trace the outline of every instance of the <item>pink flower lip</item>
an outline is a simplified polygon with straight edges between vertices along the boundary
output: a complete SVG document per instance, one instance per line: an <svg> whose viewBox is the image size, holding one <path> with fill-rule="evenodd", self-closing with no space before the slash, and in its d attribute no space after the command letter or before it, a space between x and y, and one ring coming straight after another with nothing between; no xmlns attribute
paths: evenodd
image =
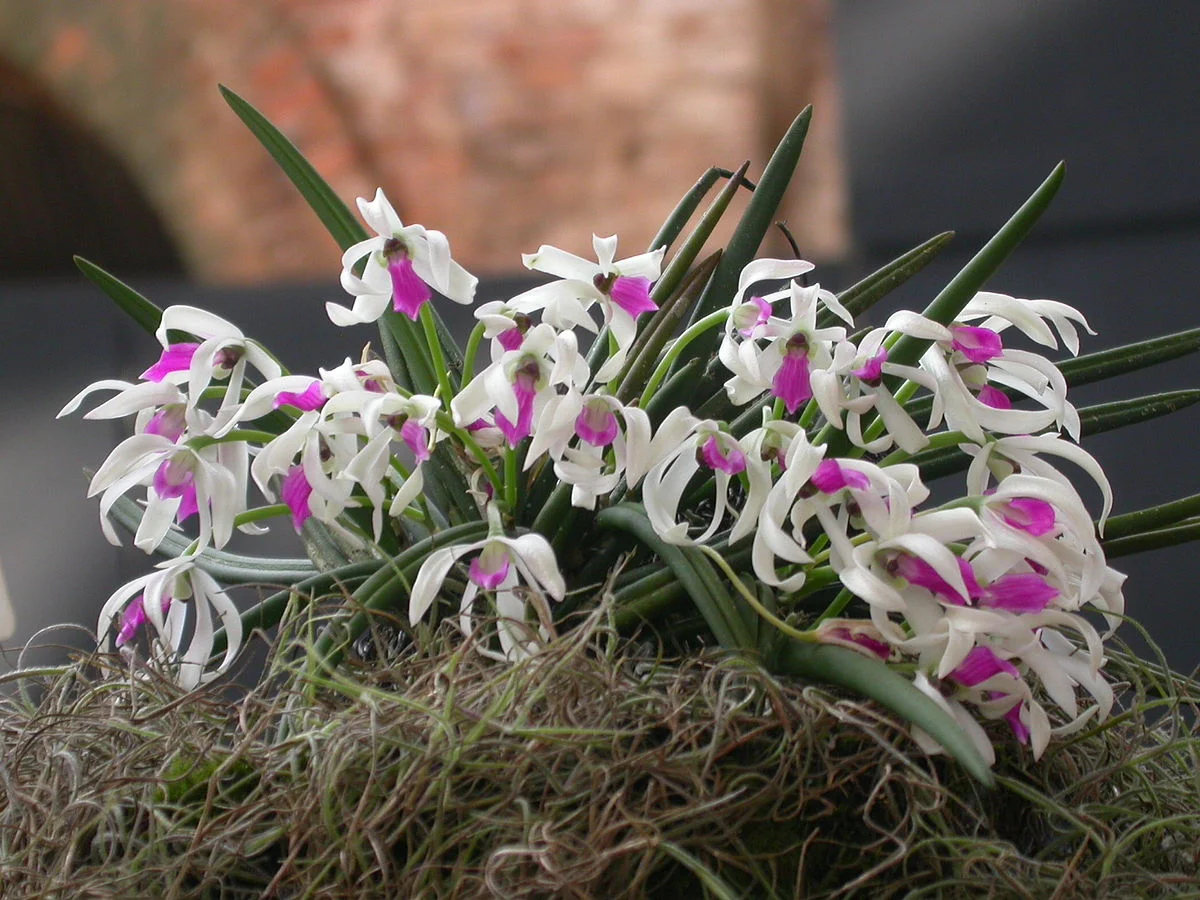
<svg viewBox="0 0 1200 900"><path fill-rule="evenodd" d="M1016 678L1020 677L1019 672L1013 664L1001 658L989 647L980 645L973 648L967 654L962 663L950 673L949 678L962 686L972 687L981 683L998 674L1004 673Z"/></svg>
<svg viewBox="0 0 1200 900"><path fill-rule="evenodd" d="M145 427L145 433L161 435L169 440L177 442L186 430L186 405L181 403L166 404L152 417Z"/></svg>
<svg viewBox="0 0 1200 900"><path fill-rule="evenodd" d="M1061 593L1041 575L1034 573L1009 573L997 579L982 590L978 603L982 607L1005 610L1016 614L1041 612Z"/></svg>
<svg viewBox="0 0 1200 900"><path fill-rule="evenodd" d="M392 281L393 295L393 307L396 312L404 314L414 321L418 318L421 306L430 300L432 294L428 285L416 274L410 257L399 241L393 238L385 242L383 254L387 260L387 268Z"/></svg>
<svg viewBox="0 0 1200 900"><path fill-rule="evenodd" d="M997 510L1006 524L1015 529L1024 531L1034 536L1041 536L1054 531L1056 520L1055 508L1049 502L1034 498L1017 497L1004 503Z"/></svg>
<svg viewBox="0 0 1200 900"><path fill-rule="evenodd" d="M1003 351L1000 335L991 329L976 326L954 325L950 329L952 337L951 348L962 353L972 363L983 363L1001 355Z"/></svg>
<svg viewBox="0 0 1200 900"><path fill-rule="evenodd" d="M161 382L166 376L175 372L186 371L190 368L192 359L200 345L196 343L179 343L168 345L162 352L158 361L139 376L148 381Z"/></svg>
<svg viewBox="0 0 1200 900"><path fill-rule="evenodd" d="M400 437L409 448L418 462L423 462L429 459L431 455L428 444L427 431L418 421L410 418L406 420L400 428Z"/></svg>
<svg viewBox="0 0 1200 900"><path fill-rule="evenodd" d="M303 411L312 411L320 409L327 401L321 382L315 380L304 392L293 392L283 391L277 394L274 401L274 407L277 409L285 405L294 407Z"/></svg>
<svg viewBox="0 0 1200 900"><path fill-rule="evenodd" d="M484 590L495 590L504 580L507 576L510 568L510 562L506 555L501 557L499 565L491 570L484 561L484 555L482 554L471 561L469 572L469 579Z"/></svg>
<svg viewBox="0 0 1200 900"><path fill-rule="evenodd" d="M514 326L498 334L497 339L505 351L513 351L520 348L524 340L524 335L519 327Z"/></svg>
<svg viewBox="0 0 1200 900"><path fill-rule="evenodd" d="M651 283L649 278L642 276L636 277L618 276L613 281L608 293L614 303L634 318L643 313L656 311L658 307L650 297L649 290Z"/></svg>
<svg viewBox="0 0 1200 900"><path fill-rule="evenodd" d="M737 474L745 470L746 464L744 453L736 444L726 453L723 452L717 436L713 433L702 446L700 452L702 461L715 471L720 470L732 475Z"/></svg>
<svg viewBox="0 0 1200 900"><path fill-rule="evenodd" d="M869 489L870 481L867 474L841 466L836 459L823 459L818 465L810 479L813 485L825 494L832 494L844 488L851 488L861 490Z"/></svg>
<svg viewBox="0 0 1200 900"><path fill-rule="evenodd" d="M602 447L611 444L618 434L618 423L615 415L604 403L586 403L576 419L575 432L580 439L594 446Z"/></svg>
<svg viewBox="0 0 1200 900"><path fill-rule="evenodd" d="M120 647L134 639L145 623L147 618L144 595L139 594L126 608L123 614L115 642L116 647ZM172 600L170 596L164 593L161 599L161 609L164 616L168 613Z"/></svg>
<svg viewBox="0 0 1200 900"><path fill-rule="evenodd" d="M775 396L783 400L790 415L794 414L801 405L812 398L809 357L806 352L794 353L790 351L784 354L783 360L772 381L772 391Z"/></svg>
<svg viewBox="0 0 1200 900"><path fill-rule="evenodd" d="M301 465L295 465L290 468L284 477L281 489L281 498L290 509L293 525L298 534L301 530L304 522L312 516L309 500L312 492L312 487L307 478Z"/></svg>
<svg viewBox="0 0 1200 900"><path fill-rule="evenodd" d="M751 336L756 328L768 322L773 311L772 307L763 297L753 296L736 308L733 314L734 325L739 334L747 338Z"/></svg>
<svg viewBox="0 0 1200 900"><path fill-rule="evenodd" d="M940 575L932 565L918 557L899 553L888 562L888 571L914 585L924 588L951 605L966 606L974 599L980 596L981 590L969 562L960 557L955 557L969 595L965 598Z"/></svg>
<svg viewBox="0 0 1200 900"><path fill-rule="evenodd" d="M863 367L852 371L852 375L869 386L878 386L882 381L883 374L882 367L887 360L887 349L880 349L874 356L865 363Z"/></svg>
<svg viewBox="0 0 1200 900"><path fill-rule="evenodd" d="M1012 400L1002 391L991 385L984 385L980 390L977 396L979 401L983 404L991 408L1002 410L1008 410L1013 408Z"/></svg>

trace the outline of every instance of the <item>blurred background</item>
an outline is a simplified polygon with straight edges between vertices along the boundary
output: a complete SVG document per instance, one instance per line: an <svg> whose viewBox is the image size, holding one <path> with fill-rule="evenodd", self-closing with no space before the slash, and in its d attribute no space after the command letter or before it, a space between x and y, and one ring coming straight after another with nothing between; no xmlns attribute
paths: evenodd
<svg viewBox="0 0 1200 900"><path fill-rule="evenodd" d="M277 0L232 4L0 0L0 411L0 592L15 608L15 630L2 645L17 648L39 629L67 620L93 627L99 607L117 585L148 570L145 556L104 542L84 477L124 435L123 423L53 420L63 403L94 379L137 376L157 355L157 347L77 274L71 255L82 254L164 306L183 302L214 309L272 348L297 372L358 356L371 331L330 326L322 302L340 299L338 248L215 89L226 83L277 124L347 200L383 186L404 220L446 231L457 259L482 277L484 298L507 296L521 281L520 255L545 242L587 254L592 233L619 233L624 256L642 249L675 202L708 167L752 160L752 179L795 114L812 102L814 122L783 216L824 286L837 290L938 231L954 229L956 242L873 319L902 304L919 309L1063 158L1068 177L1055 205L988 287L1018 296L1055 298L1082 308L1098 333L1085 352L1195 326L1200 264L1200 119L1196 102L1200 7L1191 2L967 0L939 4L876 0L441 0L434 5L362 0ZM1192 411L1084 442L1110 472L1121 513L1197 491L1196 413ZM1179 667L1200 664L1200 561L1194 545L1117 561L1130 575L1126 600ZM1073 396L1078 406L1121 395L1200 385L1200 365L1185 360ZM291 553L290 535L279 534L270 552ZM79 631L53 639L87 643Z"/></svg>

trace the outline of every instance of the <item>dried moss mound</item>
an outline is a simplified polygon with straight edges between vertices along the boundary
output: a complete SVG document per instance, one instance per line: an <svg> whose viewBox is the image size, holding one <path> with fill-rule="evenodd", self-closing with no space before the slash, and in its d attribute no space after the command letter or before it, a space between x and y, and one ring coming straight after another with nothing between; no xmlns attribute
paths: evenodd
<svg viewBox="0 0 1200 900"><path fill-rule="evenodd" d="M1110 670L1125 682L1128 712L1051 749L1037 766L1016 750L1002 750L995 790L981 790L951 764L922 756L904 731L874 708L799 683L783 683L732 659L703 658L672 665L618 642L592 623L522 667L498 667L460 644L342 673L346 680L304 678L289 670L245 698L228 687L186 695L149 673L131 681L117 660L91 658L63 668L7 676L0 761L0 895L6 898L169 897L921 897L1131 897L1200 894L1200 823L1196 734L1190 730L1198 684L1118 654Z"/></svg>

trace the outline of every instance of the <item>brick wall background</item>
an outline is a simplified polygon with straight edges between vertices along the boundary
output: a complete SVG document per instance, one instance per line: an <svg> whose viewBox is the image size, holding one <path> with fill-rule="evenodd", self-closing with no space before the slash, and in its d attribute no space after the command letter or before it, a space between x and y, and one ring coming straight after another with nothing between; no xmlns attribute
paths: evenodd
<svg viewBox="0 0 1200 900"><path fill-rule="evenodd" d="M848 240L836 86L826 0L442 0L427 4L357 0L260 0L254 3L43 0L0 0L0 58L92 134L126 169L164 225L190 275L217 282L328 277L337 266L337 250L280 173L224 103L215 86L227 83L282 128L346 200L384 186L403 218L447 231L456 257L483 274L519 268L519 254L545 242L586 253L592 231L621 234L623 248L639 251L683 192L712 164L735 167L750 158L754 177L792 117L809 101L817 108L805 155L785 216L807 257L827 260L844 254Z"/></svg>

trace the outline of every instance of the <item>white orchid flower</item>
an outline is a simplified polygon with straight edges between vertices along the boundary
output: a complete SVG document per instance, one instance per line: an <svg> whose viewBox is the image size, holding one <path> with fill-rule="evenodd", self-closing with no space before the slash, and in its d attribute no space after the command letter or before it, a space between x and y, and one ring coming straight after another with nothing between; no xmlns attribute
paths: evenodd
<svg viewBox="0 0 1200 900"><path fill-rule="evenodd" d="M414 625L422 619L433 604L450 569L464 556L478 552L469 568L468 583L460 603L459 625L468 635L473 628L471 609L481 590L494 596L503 658L514 659L529 655L540 633L531 629L525 623L528 606L532 605L544 627L548 627L549 611L545 596L560 602L565 595L566 587L550 544L540 534L528 533L511 538L495 530L486 539L477 542L440 548L429 555L419 570L410 594L409 621ZM499 526L499 518L494 506L488 505L488 516L496 530Z"/></svg>
<svg viewBox="0 0 1200 900"><path fill-rule="evenodd" d="M232 535L235 517L246 509L246 471L248 456L244 443L226 443L206 446L199 450L160 434L141 433L131 436L116 447L94 475L89 486L88 497L101 494L100 507L101 528L109 542L119 546L120 541L107 516L112 506L134 486L147 486L146 506L134 540L134 545L148 554L154 551L174 524L197 514L199 523L198 550L210 545L219 549Z"/></svg>
<svg viewBox="0 0 1200 900"><path fill-rule="evenodd" d="M579 326L595 333L599 328L588 312L594 304L601 304L603 320L616 340L617 348L596 374L596 382L605 383L620 370L637 333L636 319L642 314L656 310L657 306L650 297L650 287L660 276L665 248L616 261L617 236L602 237L593 235L593 246L598 262L593 262L549 245L542 245L536 253L522 255L526 267L562 279L528 290L507 302L511 309L524 313L542 310L543 321L558 329L569 329Z"/></svg>
<svg viewBox="0 0 1200 900"><path fill-rule="evenodd" d="M112 629L117 626L116 647L125 648L145 622L152 625L157 658L173 669L178 684L186 690L208 683L226 671L236 656L242 642L242 625L238 610L219 584L189 557L162 562L155 572L133 580L113 593L103 606L99 616L97 633L100 637L101 649L107 651L113 646ZM219 663L213 668L211 661L216 621L225 629L226 647Z"/></svg>
<svg viewBox="0 0 1200 900"><path fill-rule="evenodd" d="M393 310L416 321L421 307L432 297L431 288L456 303L467 305L473 301L478 280L452 259L448 240L443 233L416 225L405 226L380 188L373 199L356 198L360 214L376 235L354 244L342 254L341 286L355 298L351 309L331 302L326 304L327 313L334 325L345 326L373 322L380 318L391 304ZM361 277L354 270L366 258Z"/></svg>
<svg viewBox="0 0 1200 900"><path fill-rule="evenodd" d="M225 393L213 422L214 429L221 430L236 414L241 402L241 391L248 366L252 367L266 380L281 376L281 365L257 342L246 338L240 329L222 318L204 310L188 306L172 306L165 309L155 335L164 349L159 361L141 375L145 380L186 385L188 408L197 408L204 391L215 380L226 380ZM170 331L182 331L199 338L201 343L169 343Z"/></svg>

